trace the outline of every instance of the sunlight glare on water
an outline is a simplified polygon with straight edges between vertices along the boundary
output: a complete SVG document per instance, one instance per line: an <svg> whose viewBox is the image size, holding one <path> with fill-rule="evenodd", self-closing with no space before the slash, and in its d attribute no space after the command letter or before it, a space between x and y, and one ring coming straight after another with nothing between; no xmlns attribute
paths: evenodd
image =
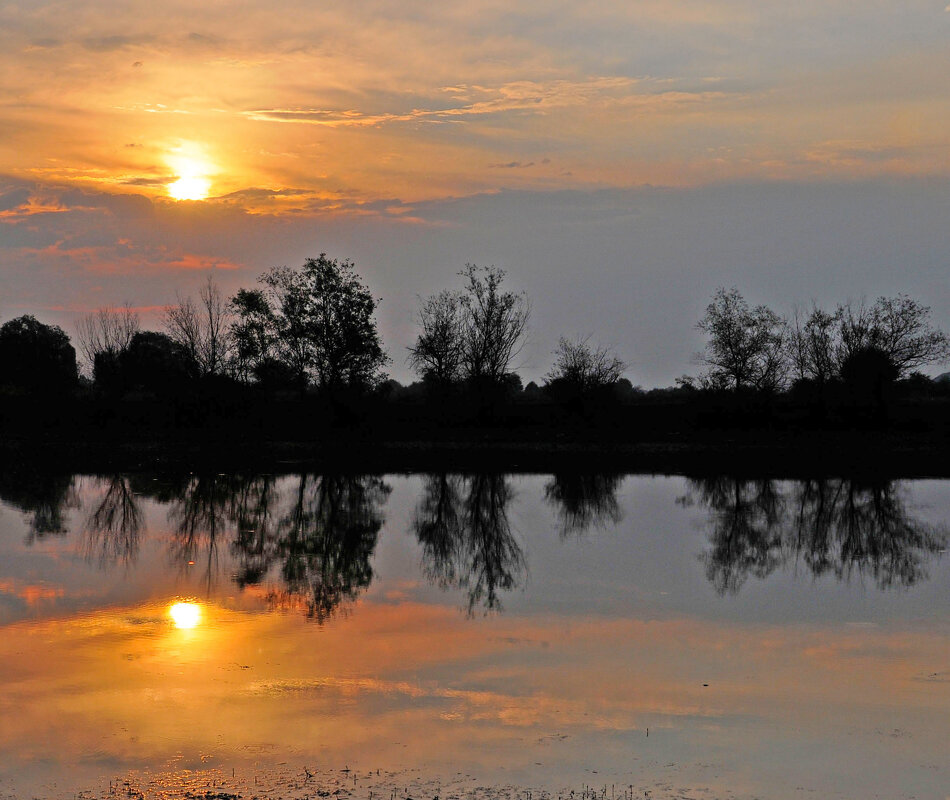
<svg viewBox="0 0 950 800"><path fill-rule="evenodd" d="M196 627L199 623L201 619L201 608L199 604L194 602L178 602L171 605L168 612L177 628L182 629L191 629Z"/></svg>

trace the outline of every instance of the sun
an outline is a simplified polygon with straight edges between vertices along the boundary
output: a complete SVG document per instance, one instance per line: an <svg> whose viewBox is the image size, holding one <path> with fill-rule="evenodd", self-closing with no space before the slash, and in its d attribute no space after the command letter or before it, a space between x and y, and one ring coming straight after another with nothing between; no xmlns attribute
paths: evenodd
<svg viewBox="0 0 950 800"><path fill-rule="evenodd" d="M197 626L201 617L201 609L199 604L192 602L177 602L170 607L168 612L177 628L184 629L190 629Z"/></svg>
<svg viewBox="0 0 950 800"><path fill-rule="evenodd" d="M208 196L210 185L210 180L201 177L185 175L167 186L168 193L173 198L177 200L203 200Z"/></svg>
<svg viewBox="0 0 950 800"><path fill-rule="evenodd" d="M203 200L209 196L212 181L211 176L217 171L208 158L204 147L194 143L181 143L166 157L166 161L174 172L177 179L166 185L167 194L175 200Z"/></svg>

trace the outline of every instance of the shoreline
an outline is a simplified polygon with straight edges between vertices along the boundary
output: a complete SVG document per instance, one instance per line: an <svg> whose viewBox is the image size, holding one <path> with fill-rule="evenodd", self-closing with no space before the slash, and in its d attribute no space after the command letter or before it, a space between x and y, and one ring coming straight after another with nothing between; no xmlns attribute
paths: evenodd
<svg viewBox="0 0 950 800"><path fill-rule="evenodd" d="M278 440L173 434L140 438L84 440L49 436L41 439L7 438L0 442L0 452L7 469L21 467L56 471L81 473L180 470L199 471L206 470L292 473L302 471L379 472L475 472L537 473L566 472L686 475L726 474L752 477L797 478L845 475L868 478L950 478L950 441L928 432L874 431L782 431L705 432L645 440L607 439L604 431L592 431L590 436L518 437L518 432L493 429L437 438L374 438L365 434L327 436L319 440Z"/></svg>

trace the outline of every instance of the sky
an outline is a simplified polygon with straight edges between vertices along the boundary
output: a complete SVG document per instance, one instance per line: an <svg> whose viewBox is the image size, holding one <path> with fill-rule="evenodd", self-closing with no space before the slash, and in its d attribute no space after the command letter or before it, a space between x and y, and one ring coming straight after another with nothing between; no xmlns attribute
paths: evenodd
<svg viewBox="0 0 950 800"><path fill-rule="evenodd" d="M236 2L0 2L0 320L29 312L72 333L79 317L101 306L131 303L153 329L177 292L193 294L210 273L228 294L277 265L299 266L309 255L351 259L380 302L379 323L396 379L409 380L405 349L414 340L418 297L457 285L466 262L503 267L509 287L526 293L532 304L531 336L516 365L526 381L544 376L559 336L582 336L615 347L633 384L659 386L700 370L694 355L703 345L695 325L716 288L736 286L750 300L789 314L794 305L833 304L904 292L932 306L934 323L950 329L950 6L927 0L803 0L799 2L680 0L368 2L344 4Z"/></svg>

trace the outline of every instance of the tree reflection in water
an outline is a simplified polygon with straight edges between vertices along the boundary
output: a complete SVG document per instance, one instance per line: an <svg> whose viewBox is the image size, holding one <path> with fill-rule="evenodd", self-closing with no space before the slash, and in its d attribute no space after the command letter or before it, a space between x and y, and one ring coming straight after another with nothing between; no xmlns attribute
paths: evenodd
<svg viewBox="0 0 950 800"><path fill-rule="evenodd" d="M558 473L544 486L545 499L554 506L560 523L561 536L582 535L592 528L603 529L618 525L624 519L617 497L617 492L622 479L622 475L601 473Z"/></svg>
<svg viewBox="0 0 950 800"><path fill-rule="evenodd" d="M508 478L504 474L484 473L463 476L437 473L425 476L422 494L411 522L411 529L423 547L423 567L428 578L443 588L457 588L467 592L469 614L482 605L487 612L501 609L500 592L510 591L519 585L527 570L524 555L512 532L507 510L513 494Z"/></svg>
<svg viewBox="0 0 950 800"><path fill-rule="evenodd" d="M377 476L325 476L300 476L295 500L289 513L278 521L278 553L282 563L281 570L286 588L271 594L271 602L282 604L306 596L307 615L322 623L346 602L352 601L370 585L373 575L370 559L374 551L383 521L381 508L391 489Z"/></svg>
<svg viewBox="0 0 950 800"><path fill-rule="evenodd" d="M134 561L138 551L143 522L143 515L135 497L131 481L127 476L115 475L108 478L100 478L99 483L104 486L104 490L87 517L82 531L81 548L86 558L91 560L95 558L104 566L120 562L126 565Z"/></svg>
<svg viewBox="0 0 950 800"><path fill-rule="evenodd" d="M200 476L192 478L167 513L173 525L173 557L179 564L196 563L200 556L209 582L217 571L218 546L228 543L240 566L235 581L242 587L264 583L273 570L278 569L282 585L268 588L265 596L270 605L277 608L303 608L308 616L321 624L368 587L373 576L370 561L383 521L382 506L391 489L378 476L298 475L289 489L282 488L272 476Z"/></svg>
<svg viewBox="0 0 950 800"><path fill-rule="evenodd" d="M786 490L773 480L747 480L720 476L714 478L690 479L688 494L679 501L686 505L697 503L710 510L710 547L703 555L707 576L720 594L737 593L749 575L763 579L779 568L802 562L814 576L832 574L839 580L849 580L854 576L871 576L879 588L908 587L927 577L925 566L930 557L946 548L947 530L918 520L907 510L904 489L898 481L862 482L844 479L821 479L793 482Z"/></svg>
<svg viewBox="0 0 950 800"><path fill-rule="evenodd" d="M119 475L99 478L83 524L81 546L86 558L105 567L134 561L146 529L139 498L144 496L166 506L171 530L170 558L183 572L199 564L209 589L220 573L219 553L228 552L237 564L233 580L241 587L257 586L273 608L299 608L321 624L357 598L373 579L371 561L383 523L383 507L391 489L380 477L353 475L205 475L162 477ZM948 531L913 517L901 482L824 479L788 482L720 477L689 479L681 505L699 505L709 511L709 545L702 557L707 576L721 594L737 593L750 576L764 580L778 569L803 565L813 576L832 575L838 580L871 577L879 588L908 587L927 577L926 563L947 546ZM423 548L423 569L430 582L466 592L468 612L500 610L502 595L524 584L526 558L512 531L508 510L513 494L509 477L496 473L461 475L443 472L424 475L422 492L408 524ZM75 477L23 470L0 473L0 499L28 515L27 544L48 535L67 533L69 509L80 506ZM623 516L617 497L621 475L564 473L553 476L544 486L544 498L555 507L563 536L617 524Z"/></svg>
<svg viewBox="0 0 950 800"><path fill-rule="evenodd" d="M0 473L0 500L23 512L27 516L28 524L27 545L50 535L62 535L68 532L66 511L79 506L79 498L75 488L75 476L32 469L25 464Z"/></svg>

